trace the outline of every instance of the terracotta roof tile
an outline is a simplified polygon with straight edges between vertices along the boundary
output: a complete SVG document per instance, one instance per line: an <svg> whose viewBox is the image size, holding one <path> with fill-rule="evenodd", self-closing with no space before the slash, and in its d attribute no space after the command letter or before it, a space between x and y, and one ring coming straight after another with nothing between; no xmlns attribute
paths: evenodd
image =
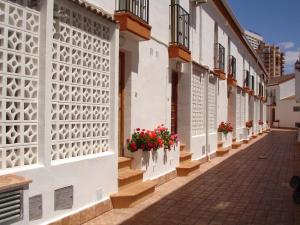
<svg viewBox="0 0 300 225"><path fill-rule="evenodd" d="M284 82L294 78L295 76L295 74L290 74L281 76L277 77L274 77L270 78L267 85L270 86L277 85Z"/></svg>
<svg viewBox="0 0 300 225"><path fill-rule="evenodd" d="M107 12L103 9L90 3L85 0L68 0L72 2L73 2L78 5L84 8L85 8L90 11L97 14L98 15L110 21L115 23L116 22L113 17L113 15Z"/></svg>

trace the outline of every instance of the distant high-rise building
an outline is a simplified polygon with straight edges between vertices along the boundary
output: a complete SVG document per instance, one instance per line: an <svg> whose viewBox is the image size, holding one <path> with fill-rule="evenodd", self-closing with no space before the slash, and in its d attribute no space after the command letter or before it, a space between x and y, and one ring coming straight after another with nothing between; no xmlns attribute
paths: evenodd
<svg viewBox="0 0 300 225"><path fill-rule="evenodd" d="M271 77L275 77L282 76L284 71L284 65L285 57L283 51L282 53L280 49L278 46L272 45L267 44L262 42L258 47L257 52L260 57L262 60L267 71L269 72L270 76Z"/></svg>
<svg viewBox="0 0 300 225"><path fill-rule="evenodd" d="M260 35L251 31L245 30L245 35L250 44L253 48L255 50L257 50L259 45L263 42L263 37Z"/></svg>

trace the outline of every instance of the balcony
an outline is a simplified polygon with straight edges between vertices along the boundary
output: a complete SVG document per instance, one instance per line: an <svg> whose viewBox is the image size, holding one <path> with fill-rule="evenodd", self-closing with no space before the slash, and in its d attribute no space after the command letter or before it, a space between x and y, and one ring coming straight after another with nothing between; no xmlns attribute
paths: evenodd
<svg viewBox="0 0 300 225"><path fill-rule="evenodd" d="M215 46L215 57L214 62L215 66L214 67L214 72L217 74L220 79L224 80L226 79L225 70L225 49L220 43L216 43Z"/></svg>
<svg viewBox="0 0 300 225"><path fill-rule="evenodd" d="M170 35L171 39L170 41L168 50L170 59L174 59L183 62L191 62L191 53L189 49L190 40L189 33L189 13L182 8L179 4L171 4L170 7L170 23L171 31Z"/></svg>
<svg viewBox="0 0 300 225"><path fill-rule="evenodd" d="M119 22L120 26L120 31L125 34L127 34L134 39L141 41L149 40L151 36L151 26L148 24L149 20L149 0L118 0L117 4L117 8L114 15L115 20Z"/></svg>
<svg viewBox="0 0 300 225"><path fill-rule="evenodd" d="M227 81L228 85L235 86L237 85L236 74L236 59L235 57L231 55L229 58L228 68L228 72Z"/></svg>
<svg viewBox="0 0 300 225"><path fill-rule="evenodd" d="M245 77L243 91L249 94L250 94L251 89L250 88L250 74L249 70L245 70Z"/></svg>

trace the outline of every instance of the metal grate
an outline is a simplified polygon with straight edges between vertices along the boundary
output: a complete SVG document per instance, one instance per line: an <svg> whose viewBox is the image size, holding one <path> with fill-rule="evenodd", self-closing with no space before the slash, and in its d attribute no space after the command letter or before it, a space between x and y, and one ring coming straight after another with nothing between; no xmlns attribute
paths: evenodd
<svg viewBox="0 0 300 225"><path fill-rule="evenodd" d="M174 44L179 45L189 50L189 42L190 40L189 33L190 25L189 27L190 21L190 14L182 7L178 4L172 3L170 6L170 19L171 37L170 44Z"/></svg>
<svg viewBox="0 0 300 225"><path fill-rule="evenodd" d="M23 192L22 188L17 190L9 191L1 193L0 194L0 224L4 225L19 221L23 219Z"/></svg>

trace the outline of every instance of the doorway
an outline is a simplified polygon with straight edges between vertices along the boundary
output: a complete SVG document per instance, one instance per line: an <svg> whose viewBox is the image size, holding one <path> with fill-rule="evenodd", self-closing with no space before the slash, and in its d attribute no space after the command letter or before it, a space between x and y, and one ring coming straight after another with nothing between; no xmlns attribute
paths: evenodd
<svg viewBox="0 0 300 225"><path fill-rule="evenodd" d="M274 126L275 118L276 114L275 116L275 108L272 108L271 111L271 126Z"/></svg>
<svg viewBox="0 0 300 225"><path fill-rule="evenodd" d="M125 103L124 105L125 79L125 53L123 52L119 52L119 85L118 104L119 108L118 109L118 139L119 143L118 150L118 155L120 156L124 156L124 145L125 147L124 138L124 111Z"/></svg>
<svg viewBox="0 0 300 225"><path fill-rule="evenodd" d="M173 71L172 74L172 88L171 105L171 133L176 134L177 134L177 128L178 110L178 73Z"/></svg>

